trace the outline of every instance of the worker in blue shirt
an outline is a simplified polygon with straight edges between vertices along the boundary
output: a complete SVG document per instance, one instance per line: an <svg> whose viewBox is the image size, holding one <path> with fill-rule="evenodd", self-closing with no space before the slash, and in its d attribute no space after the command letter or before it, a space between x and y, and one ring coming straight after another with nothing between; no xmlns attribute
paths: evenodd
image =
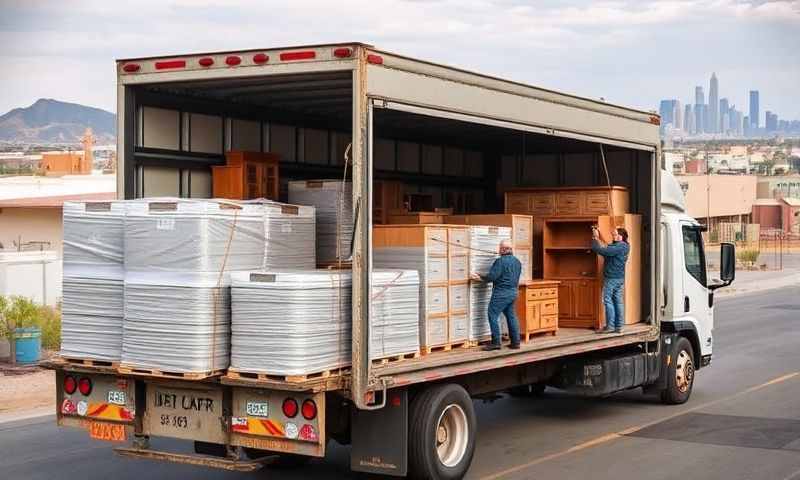
<svg viewBox="0 0 800 480"><path fill-rule="evenodd" d="M472 273L471 278L477 281L489 282L493 284L491 296L487 311L491 334L491 343L484 347L485 351L501 349L501 333L498 318L502 311L507 320L510 339L510 349L520 349L519 323L515 312L515 303L518 293L518 284L522 266L520 261L512 255L512 245L510 240L506 239L499 242L499 257L494 262L488 274L484 275Z"/></svg>
<svg viewBox="0 0 800 480"><path fill-rule="evenodd" d="M599 231L596 227L592 227L592 250L604 258L603 275L604 279L603 290L603 301L605 309L606 327L596 333L620 333L624 324L624 299L625 265L629 255L630 247L628 243L628 233L624 228L618 227L611 231L613 241L607 245L601 240Z"/></svg>

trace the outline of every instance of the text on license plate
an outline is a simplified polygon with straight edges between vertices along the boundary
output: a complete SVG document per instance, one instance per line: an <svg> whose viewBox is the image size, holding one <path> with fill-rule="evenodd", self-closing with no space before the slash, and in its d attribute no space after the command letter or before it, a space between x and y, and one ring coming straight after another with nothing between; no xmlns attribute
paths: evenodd
<svg viewBox="0 0 800 480"><path fill-rule="evenodd" d="M269 413L268 402L260 402L248 401L246 405L246 413L248 416L263 417L268 417Z"/></svg>
<svg viewBox="0 0 800 480"><path fill-rule="evenodd" d="M89 433L91 438L100 440L113 441L125 441L126 439L125 425L111 424L103 422L93 422L93 421L89 423Z"/></svg>

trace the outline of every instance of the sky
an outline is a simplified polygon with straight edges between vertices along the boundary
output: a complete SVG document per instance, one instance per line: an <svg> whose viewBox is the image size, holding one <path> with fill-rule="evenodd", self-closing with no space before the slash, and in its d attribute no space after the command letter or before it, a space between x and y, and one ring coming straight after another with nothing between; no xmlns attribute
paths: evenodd
<svg viewBox="0 0 800 480"><path fill-rule="evenodd" d="M411 0L331 1L327 0L259 1L231 0L57 1L0 0L0 113L33 103L37 98L53 98L115 111L115 58L359 41L386 50L565 92L647 110L657 110L659 100L671 98L694 103L694 86L703 85L707 97L711 72L717 73L721 98L728 98L738 109L747 112L748 90L760 90L762 125L766 109L777 113L781 119L800 119L800 0L758 1L719 0L707 1L635 1Z"/></svg>

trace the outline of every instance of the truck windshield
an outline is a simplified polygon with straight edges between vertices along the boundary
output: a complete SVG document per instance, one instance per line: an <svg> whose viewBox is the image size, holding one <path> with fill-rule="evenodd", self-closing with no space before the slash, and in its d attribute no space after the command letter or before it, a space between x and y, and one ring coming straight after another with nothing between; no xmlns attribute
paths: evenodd
<svg viewBox="0 0 800 480"><path fill-rule="evenodd" d="M682 230L683 234L684 254L685 265L688 272L703 286L707 286L705 258L704 253L701 233L698 229L691 226L683 226Z"/></svg>

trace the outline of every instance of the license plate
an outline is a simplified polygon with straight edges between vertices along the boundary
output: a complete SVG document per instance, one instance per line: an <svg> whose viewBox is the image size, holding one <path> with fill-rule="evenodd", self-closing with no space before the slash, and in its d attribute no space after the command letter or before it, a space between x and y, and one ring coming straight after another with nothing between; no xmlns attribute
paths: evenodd
<svg viewBox="0 0 800 480"><path fill-rule="evenodd" d="M125 406L126 402L126 396L124 391L115 391L111 390L113 391L108 391L107 396L107 403L112 404L118 405Z"/></svg>
<svg viewBox="0 0 800 480"><path fill-rule="evenodd" d="M248 401L246 405L246 412L248 416L263 417L268 417L269 413L268 402L258 402Z"/></svg>
<svg viewBox="0 0 800 480"><path fill-rule="evenodd" d="M89 422L89 433L91 438L101 440L122 442L126 440L126 434L124 425L112 424L101 422Z"/></svg>

